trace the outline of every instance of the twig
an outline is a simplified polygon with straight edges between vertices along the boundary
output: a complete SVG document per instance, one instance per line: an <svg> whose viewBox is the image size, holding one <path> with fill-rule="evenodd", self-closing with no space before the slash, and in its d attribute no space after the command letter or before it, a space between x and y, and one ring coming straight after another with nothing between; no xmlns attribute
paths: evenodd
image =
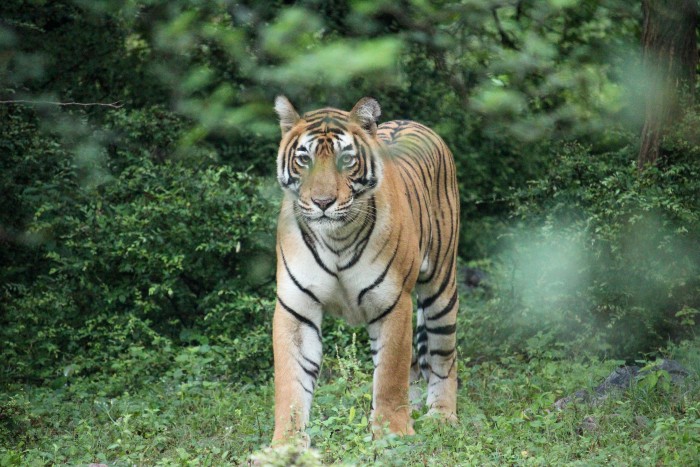
<svg viewBox="0 0 700 467"><path fill-rule="evenodd" d="M499 17L497 12L498 8L493 8L491 11L497 28L498 30L502 45L510 49L518 51L519 49L513 40L511 39L503 28Z"/></svg>
<svg viewBox="0 0 700 467"><path fill-rule="evenodd" d="M0 100L0 104L19 104L40 105L44 104L62 106L101 106L115 108L120 108L124 106L120 101L116 101L112 103L91 103L69 102L58 102L44 101L22 100Z"/></svg>

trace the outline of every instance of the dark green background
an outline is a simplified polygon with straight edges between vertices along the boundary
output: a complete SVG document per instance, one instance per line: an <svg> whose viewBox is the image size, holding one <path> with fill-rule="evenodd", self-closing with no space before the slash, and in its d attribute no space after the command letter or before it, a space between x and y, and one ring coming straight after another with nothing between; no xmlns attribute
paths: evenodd
<svg viewBox="0 0 700 467"><path fill-rule="evenodd" d="M89 377L104 394L116 393L178 370L183 349L206 349L208 369L222 378L243 382L269 378L271 365L270 322L274 293L274 231L279 192L273 175L279 132L271 103L282 92L302 111L328 105L349 109L361 96L374 96L382 106L382 120L405 118L428 124L444 137L456 157L462 204L461 259L486 271L488 286L463 297L459 336L462 353L469 356L590 354L632 359L694 334L700 301L699 113L691 104L663 141L661 162L639 175L635 166L648 83L640 66L641 6L625 1L531 1L395 2L352 1L250 2L177 0L125 1L5 1L0 5L0 98L35 103L0 103L0 384L49 384L59 388L75 377ZM344 324L327 319L324 332L328 348L349 343L350 335ZM56 103L119 103L83 106Z"/></svg>

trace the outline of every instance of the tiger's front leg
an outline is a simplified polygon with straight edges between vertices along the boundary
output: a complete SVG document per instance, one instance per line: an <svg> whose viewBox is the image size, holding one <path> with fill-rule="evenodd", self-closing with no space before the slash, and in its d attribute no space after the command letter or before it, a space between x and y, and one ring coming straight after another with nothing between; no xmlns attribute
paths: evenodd
<svg viewBox="0 0 700 467"><path fill-rule="evenodd" d="M322 312L319 304L310 304L301 297L293 295L283 298L278 295L273 321L274 377L275 383L275 428L273 438L273 444L285 443L299 437L308 448L309 438L303 431L308 421L314 391L320 368L322 355L321 334L320 328L322 316Z"/></svg>
<svg viewBox="0 0 700 467"><path fill-rule="evenodd" d="M391 432L404 435L410 435L415 434L411 417L411 407L408 400L409 382L409 377L412 355L412 302L410 293L404 291L391 314L382 319L369 322L368 328L374 365L372 419L376 434L378 428L387 423Z"/></svg>

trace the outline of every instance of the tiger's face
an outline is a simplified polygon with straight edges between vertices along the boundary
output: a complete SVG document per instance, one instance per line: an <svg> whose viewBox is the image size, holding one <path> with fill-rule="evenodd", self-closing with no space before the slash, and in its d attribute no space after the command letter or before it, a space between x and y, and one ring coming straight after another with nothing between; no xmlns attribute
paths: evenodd
<svg viewBox="0 0 700 467"><path fill-rule="evenodd" d="M300 118L286 98L278 96L275 107L279 115L283 134L278 156L278 180L283 189L287 190L294 195L294 208L296 215L310 225L327 226L339 226L351 221L362 210L369 193L378 186L381 173L381 161L377 153L376 120L379 114L379 107L373 99L362 99L350 113L332 109L324 109L308 113Z"/></svg>

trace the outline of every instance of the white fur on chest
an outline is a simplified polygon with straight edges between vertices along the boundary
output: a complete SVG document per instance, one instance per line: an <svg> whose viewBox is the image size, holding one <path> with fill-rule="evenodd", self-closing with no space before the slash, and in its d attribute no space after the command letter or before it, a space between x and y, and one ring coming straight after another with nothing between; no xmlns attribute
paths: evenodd
<svg viewBox="0 0 700 467"><path fill-rule="evenodd" d="M351 267L347 267L357 250L353 247L339 254L331 250L338 247L320 232L316 232L317 240L314 244L316 256L304 243L299 231L299 240L293 260L288 261L289 268L293 273L298 284L294 284L289 277L282 281L278 281L278 289L284 295L291 295L303 301L306 297L305 305L316 307L317 303L311 303L298 286L305 288L318 299L323 312L346 319L350 325L360 325L368 322L378 315L395 301L397 290L397 274L387 268L388 262L386 251L380 253L381 247L388 248L385 243L386 237L381 226L376 226L367 244L358 260ZM384 276L380 283L375 284L382 275Z"/></svg>
<svg viewBox="0 0 700 467"><path fill-rule="evenodd" d="M336 316L344 318L350 325L358 325L366 323L381 313L383 309L389 306L395 298L395 285L393 277L386 277L382 283L375 287L371 287L374 282L384 271L386 265L379 261L374 263L360 261L349 270L340 273L335 283L328 284L327 288L323 291L321 300L324 305L324 311ZM362 294L366 289L367 293Z"/></svg>

